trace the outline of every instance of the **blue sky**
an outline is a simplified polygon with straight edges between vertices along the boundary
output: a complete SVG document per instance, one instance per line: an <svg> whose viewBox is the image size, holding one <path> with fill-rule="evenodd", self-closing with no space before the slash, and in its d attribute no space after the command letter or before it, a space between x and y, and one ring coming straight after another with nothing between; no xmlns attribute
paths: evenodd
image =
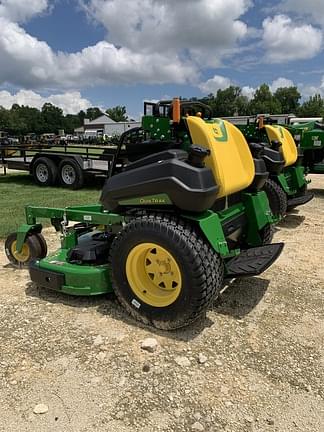
<svg viewBox="0 0 324 432"><path fill-rule="evenodd" d="M77 112L92 105L107 108L118 104L126 105L130 116L140 117L144 99L158 99L177 95L185 97L202 96L233 84L241 86L248 97L252 97L255 89L265 81L275 90L279 86L297 85L305 99L316 92L324 95L324 62L323 47L324 5L322 0L279 0L275 1L245 0L93 0L20 0L0 0L0 105L8 107L15 103L40 107L46 100L58 105L66 112Z"/></svg>

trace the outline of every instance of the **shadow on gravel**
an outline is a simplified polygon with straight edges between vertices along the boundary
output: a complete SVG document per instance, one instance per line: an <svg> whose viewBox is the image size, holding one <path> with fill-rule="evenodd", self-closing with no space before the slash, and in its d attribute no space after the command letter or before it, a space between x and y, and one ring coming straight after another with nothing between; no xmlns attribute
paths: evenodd
<svg viewBox="0 0 324 432"><path fill-rule="evenodd" d="M314 189L310 189L310 192L314 193L315 197L320 198L324 198L324 189L312 188Z"/></svg>
<svg viewBox="0 0 324 432"><path fill-rule="evenodd" d="M260 302L263 298L268 288L269 282L268 280L258 277L250 277L252 278L236 279L226 285L223 291L214 304L213 310L219 314L231 316L237 319L241 319L252 311Z"/></svg>
<svg viewBox="0 0 324 432"><path fill-rule="evenodd" d="M109 294L96 296L75 296L62 293L52 290L38 287L34 284L32 282L28 282L26 286L25 292L28 297L34 297L53 304L63 304L71 307L80 308L92 308L98 306L102 304L102 302L107 302L112 304L115 300L115 296L113 294Z"/></svg>
<svg viewBox="0 0 324 432"><path fill-rule="evenodd" d="M157 335L186 342L195 339L200 333L214 324L212 320L207 317L199 320L185 328L173 331L163 331L147 326L136 321L129 316L119 304L113 294L90 297L72 296L62 293L36 287L33 283L29 282L26 287L25 291L27 296L32 297L54 304L60 304L80 309L94 309L99 313L112 319L133 327L146 330ZM212 307L212 310L217 313L231 316L236 319L241 319L252 311L262 299L268 287L269 281L261 278L247 278L245 279L235 280L224 287L223 291Z"/></svg>
<svg viewBox="0 0 324 432"><path fill-rule="evenodd" d="M282 228L294 229L301 225L304 221L305 220L305 216L297 215L299 214L294 214L291 212L289 212L285 218L281 221L279 222L278 226Z"/></svg>
<svg viewBox="0 0 324 432"><path fill-rule="evenodd" d="M148 331L153 334L160 336L183 341L190 341L196 337L205 329L212 326L214 322L208 318L201 319L187 327L186 328L172 331L163 331L143 324L130 317L119 304L114 294L109 294L91 297L73 296L45 289L39 288L30 281L26 286L25 292L27 296L35 298L54 304L60 304L80 309L95 309L97 312L114 320L119 321L129 326L134 327Z"/></svg>

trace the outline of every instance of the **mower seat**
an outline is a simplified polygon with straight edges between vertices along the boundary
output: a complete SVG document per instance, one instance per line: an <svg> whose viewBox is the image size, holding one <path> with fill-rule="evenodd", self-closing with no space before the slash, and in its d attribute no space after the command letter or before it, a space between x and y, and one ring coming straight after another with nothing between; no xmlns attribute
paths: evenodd
<svg viewBox="0 0 324 432"><path fill-rule="evenodd" d="M218 199L230 195L247 188L252 184L255 176L255 167L252 155L247 142L244 136L240 130L232 124L224 120L219 119L215 119L211 122L206 122L200 118L195 116L189 116L186 119L192 142L193 143L208 149L210 153L205 160L206 166L210 168L213 173L216 184L219 186Z"/></svg>
<svg viewBox="0 0 324 432"><path fill-rule="evenodd" d="M285 128L279 125L264 125L270 143L273 141L278 141L282 144L279 149L285 161L285 167L290 166L296 163L298 156L298 152L296 144L290 132Z"/></svg>

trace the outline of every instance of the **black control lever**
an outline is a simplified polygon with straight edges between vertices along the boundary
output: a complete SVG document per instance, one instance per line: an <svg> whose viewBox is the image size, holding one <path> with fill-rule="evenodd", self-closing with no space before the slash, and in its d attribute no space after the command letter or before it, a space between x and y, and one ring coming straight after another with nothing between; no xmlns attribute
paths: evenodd
<svg viewBox="0 0 324 432"><path fill-rule="evenodd" d="M189 164L195 167L201 168L205 167L204 159L208 156L210 155L210 150L205 148L198 145L192 145L189 150L189 154L188 161Z"/></svg>
<svg viewBox="0 0 324 432"><path fill-rule="evenodd" d="M282 143L280 141L274 140L272 141L271 142L271 146L273 150L279 151L279 150L282 145Z"/></svg>

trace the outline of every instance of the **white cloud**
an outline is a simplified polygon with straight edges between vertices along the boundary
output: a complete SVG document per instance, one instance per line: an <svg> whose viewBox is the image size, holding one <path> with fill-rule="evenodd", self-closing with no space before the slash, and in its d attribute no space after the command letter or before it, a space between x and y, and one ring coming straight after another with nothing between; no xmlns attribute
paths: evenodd
<svg viewBox="0 0 324 432"><path fill-rule="evenodd" d="M279 77L271 82L269 86L272 93L275 93L279 88L296 87L299 91L304 99L306 99L316 94L320 94L324 98L324 76L323 74L321 81L318 85L314 84L306 84L300 83L296 84L293 80L283 77ZM211 93L216 94L218 89L223 89L227 88L232 85L238 85L229 79L229 78L217 75L216 75L207 81L200 84L199 87L203 94L207 94ZM247 97L249 100L253 99L256 91L260 87L242 86L242 95Z"/></svg>
<svg viewBox="0 0 324 432"><path fill-rule="evenodd" d="M298 85L299 89L302 94L304 98L310 98L308 97L313 96L316 94L320 94L323 98L324 96L324 75L323 75L319 84L320 85L304 84L300 84Z"/></svg>
<svg viewBox="0 0 324 432"><path fill-rule="evenodd" d="M206 94L213 93L213 94L217 93L217 90L227 88L232 85L237 85L226 77L215 75L214 77L205 82L200 84L199 87L202 92ZM279 77L272 82L269 86L272 92L275 92L278 88L295 86L294 82L291 80L283 77ZM247 97L249 100L253 99L256 91L259 87L254 88L249 86L242 86L242 95Z"/></svg>
<svg viewBox="0 0 324 432"><path fill-rule="evenodd" d="M63 110L65 114L75 114L92 106L90 101L82 97L79 92L68 92L61 94L54 94L47 97L44 97L39 94L29 90L20 90L15 95L7 91L0 91L0 106L9 109L14 104L16 104L33 107L40 109L47 102L59 107Z"/></svg>
<svg viewBox="0 0 324 432"><path fill-rule="evenodd" d="M280 77L276 79L268 86L273 94L279 88L283 88L295 86L294 82L292 80L282 77ZM249 86L246 86L242 87L242 95L248 97L249 100L253 99L254 96L256 91L259 87L254 88Z"/></svg>
<svg viewBox="0 0 324 432"><path fill-rule="evenodd" d="M266 51L266 60L272 63L282 63L295 60L300 60L312 58L320 52L322 45L322 32L311 25L299 25L294 23L288 16L282 15L277 15L272 18L269 17L264 20L263 25L264 32L263 35L263 41Z"/></svg>
<svg viewBox="0 0 324 432"><path fill-rule="evenodd" d="M307 0L309 1L301 0L283 0L279 5L278 9L284 12L291 12L299 14L303 17L307 16L314 20L314 22L318 23L324 26L324 13L323 0Z"/></svg>
<svg viewBox="0 0 324 432"><path fill-rule="evenodd" d="M62 53L56 53L46 44L29 35L20 27L0 17L0 56L1 60L0 77L0 83L9 82L14 85L32 88L41 87L65 87L72 88L76 86L89 86L98 84L131 83L145 82L150 83L163 83L167 82L182 83L193 80L197 77L197 72L193 65L181 60L178 56L169 57L168 54L153 53L149 56L143 53L135 53L126 48L118 48L106 41L100 42L77 53L70 54Z"/></svg>
<svg viewBox="0 0 324 432"><path fill-rule="evenodd" d="M0 4L0 84L8 83L27 88L67 88L111 84L134 84L139 83L154 84L173 83L177 84L197 83L201 69L220 64L223 56L227 55L248 32L246 24L239 19L252 4L251 0L228 0L225 5L224 0L180 0L176 2L169 0L143 0L139 1L127 0L98 0L80 1L92 17L107 28L107 39L75 53L56 52L45 42L41 41L27 33L18 23L26 21L32 17L46 11L50 3L48 0L29 0L25 2L18 0L2 0Z"/></svg>
<svg viewBox="0 0 324 432"><path fill-rule="evenodd" d="M49 0L30 0L26 1L22 0L1 0L0 5L0 16L8 19L14 22L23 22L27 21L34 16L40 14L44 12L48 9L49 4Z"/></svg>
<svg viewBox="0 0 324 432"><path fill-rule="evenodd" d="M280 77L275 80L274 80L270 86L271 91L274 93L279 88L294 87L295 85L293 81L289 79L281 77Z"/></svg>
<svg viewBox="0 0 324 432"><path fill-rule="evenodd" d="M230 79L226 77L218 75L215 75L214 77L198 85L200 89L203 93L207 94L211 93L216 94L218 90L222 90L227 88L232 85L232 83Z"/></svg>
<svg viewBox="0 0 324 432"><path fill-rule="evenodd" d="M184 51L199 62L201 58L204 58L205 65L219 63L221 54L233 46L248 33L247 25L239 19L253 3L249 0L212 0L180 0L176 1L170 0L143 0L139 1L129 0L91 0L83 3L85 8L90 15L106 27L109 39L114 44L126 47L137 52L150 53L180 53Z"/></svg>
<svg viewBox="0 0 324 432"><path fill-rule="evenodd" d="M254 97L256 89L249 86L243 86L242 89L242 95L246 97L250 100Z"/></svg>

